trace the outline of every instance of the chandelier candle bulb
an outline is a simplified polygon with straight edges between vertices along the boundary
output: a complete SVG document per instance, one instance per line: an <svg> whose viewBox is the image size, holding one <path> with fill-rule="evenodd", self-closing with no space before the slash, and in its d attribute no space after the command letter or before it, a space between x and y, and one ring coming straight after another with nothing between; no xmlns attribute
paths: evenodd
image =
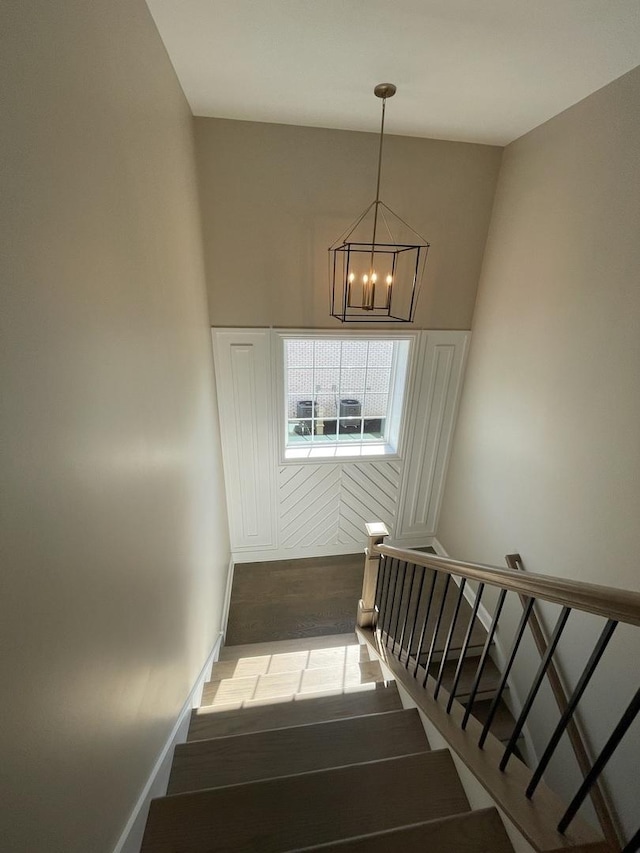
<svg viewBox="0 0 640 853"><path fill-rule="evenodd" d="M362 309L368 311L373 310L374 304L375 284L374 275L370 276L364 273L363 278L363 286Z"/></svg>
<svg viewBox="0 0 640 853"><path fill-rule="evenodd" d="M352 308L352 285L355 280L355 275L352 271L348 276L346 293L347 301L347 306Z"/></svg>
<svg viewBox="0 0 640 853"><path fill-rule="evenodd" d="M393 278L390 274L386 276L387 293L386 294L386 308L390 311L391 306L392 286Z"/></svg>
<svg viewBox="0 0 640 853"><path fill-rule="evenodd" d="M375 199L341 237L330 247L331 315L343 322L371 322L402 323L413 322L416 304L425 267L429 243L380 199L380 189L386 100L396 94L395 84L385 83L375 86L374 94L382 100L382 111ZM375 266L392 269L384 279L387 291L378 296L385 304L376 304L375 291L378 276ZM369 272L357 275L361 283L354 287L360 260L369 265ZM391 230L390 223L402 230L405 239L396 239ZM379 232L387 232L382 239Z"/></svg>

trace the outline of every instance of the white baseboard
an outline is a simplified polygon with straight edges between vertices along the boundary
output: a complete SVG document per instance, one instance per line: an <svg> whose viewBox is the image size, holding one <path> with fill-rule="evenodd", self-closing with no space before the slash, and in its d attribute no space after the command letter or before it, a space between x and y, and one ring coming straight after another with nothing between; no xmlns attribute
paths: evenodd
<svg viewBox="0 0 640 853"><path fill-rule="evenodd" d="M364 538L360 543L354 542L347 544L335 544L331 545L291 548L274 548L266 550L239 550L232 553L233 563L264 562L292 559L301 559L317 557L336 556L363 553L368 541ZM430 535L397 539L390 536L387 542L402 548L422 547L432 545L435 541Z"/></svg>
<svg viewBox="0 0 640 853"><path fill-rule="evenodd" d="M445 557L450 557L446 550L439 541L436 537L433 537L431 542L432 546L438 555Z"/></svg>
<svg viewBox="0 0 640 853"><path fill-rule="evenodd" d="M166 793L172 761L174 747L178 744L186 741L189 723L192 709L200 705L204 685L210 678L213 663L218 659L224 633L221 631L177 718L176 722L156 761L114 849L113 853L139 853L151 800Z"/></svg>
<svg viewBox="0 0 640 853"><path fill-rule="evenodd" d="M391 536L386 540L386 544L401 548L413 549L431 546L435 549L434 536L425 534L420 536L402 537L398 537Z"/></svg>
<svg viewBox="0 0 640 853"><path fill-rule="evenodd" d="M231 601L232 588L233 582L235 561L233 555L230 555L230 559L229 563L222 614L221 634L223 639L226 637Z"/></svg>
<svg viewBox="0 0 640 853"><path fill-rule="evenodd" d="M367 542L364 538L361 543L357 543L307 547L291 548L292 549L280 548L267 550L233 551L232 556L235 563L264 562L280 560L297 559L354 554L363 554Z"/></svg>

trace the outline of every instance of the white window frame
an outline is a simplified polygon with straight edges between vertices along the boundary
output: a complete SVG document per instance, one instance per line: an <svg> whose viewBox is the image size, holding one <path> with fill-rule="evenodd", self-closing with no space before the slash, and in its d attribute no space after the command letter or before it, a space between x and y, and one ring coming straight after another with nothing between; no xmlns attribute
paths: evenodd
<svg viewBox="0 0 640 853"><path fill-rule="evenodd" d="M418 346L419 332L402 332L370 330L354 330L336 331L308 330L273 330L278 344L273 347L274 374L276 384L277 414L276 420L278 453L280 464L309 464L383 460L388 461L402 458L406 431L409 401L413 384ZM386 434L393 439L393 443L384 442L358 442L351 440L347 442L324 443L308 448L295 448L286 446L288 424L285 370L285 341L290 339L353 341L359 338L367 340L403 341L409 343L404 373L405 379L403 388L397 381L397 366L392 367L391 400ZM398 404L398 397L402 393L402 403Z"/></svg>

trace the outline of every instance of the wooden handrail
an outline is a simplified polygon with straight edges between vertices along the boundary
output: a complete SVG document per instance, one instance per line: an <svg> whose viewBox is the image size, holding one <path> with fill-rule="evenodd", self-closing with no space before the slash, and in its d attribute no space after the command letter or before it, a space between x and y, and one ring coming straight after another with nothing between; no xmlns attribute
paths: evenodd
<svg viewBox="0 0 640 853"><path fill-rule="evenodd" d="M604 835L614 851L620 851L622 835L613 817L615 813L613 806L609 801L598 780L596 780L589 793L599 822ZM567 725L567 733L583 778L591 771L592 763L575 719L571 718ZM561 715L568 709L568 698L558 671L552 660L547 671L547 677L557 705ZM533 609L529 618L529 626L536 646L541 658L546 654L548 644L548 640L536 613ZM505 557L509 569L520 572L525 570L520 554L510 554ZM528 596L519 594L524 607Z"/></svg>
<svg viewBox="0 0 640 853"><path fill-rule="evenodd" d="M640 593L562 578L532 573L524 573L514 570L456 560L409 549L404 549L384 544L377 544L372 547L373 552L405 562L498 587L541 600L547 601L632 625L640 626Z"/></svg>

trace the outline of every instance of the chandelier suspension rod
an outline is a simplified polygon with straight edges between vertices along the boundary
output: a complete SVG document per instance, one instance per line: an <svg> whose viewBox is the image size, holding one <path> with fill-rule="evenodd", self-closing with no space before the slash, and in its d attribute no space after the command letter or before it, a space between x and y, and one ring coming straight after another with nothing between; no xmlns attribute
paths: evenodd
<svg viewBox="0 0 640 853"><path fill-rule="evenodd" d="M376 198L376 204L378 204L380 200L381 167L382 162L384 131L385 118L386 96L382 98L382 106L381 125L380 134L379 151L377 171Z"/></svg>
<svg viewBox="0 0 640 853"><path fill-rule="evenodd" d="M382 107L380 137L378 161L376 191L373 230L372 248L371 257L371 268L370 272L373 272L374 257L377 232L378 211L380 203L381 168L382 164L383 145L386 101L386 94L382 98Z"/></svg>

